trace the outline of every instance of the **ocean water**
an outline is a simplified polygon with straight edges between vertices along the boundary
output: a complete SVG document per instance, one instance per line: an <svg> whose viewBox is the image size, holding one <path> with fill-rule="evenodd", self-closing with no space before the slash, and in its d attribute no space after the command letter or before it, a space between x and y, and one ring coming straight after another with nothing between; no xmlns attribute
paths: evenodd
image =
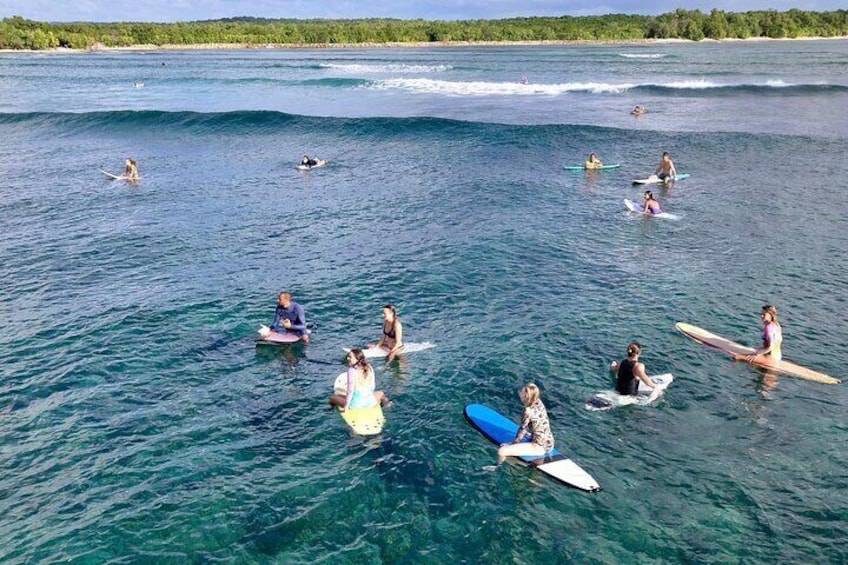
<svg viewBox="0 0 848 565"><path fill-rule="evenodd" d="M848 205L848 41L667 45L0 55L0 545L2 563L841 563L848 558L843 542L848 513L846 388L766 376L683 337L673 323L687 321L750 345L758 341L760 305L773 303L780 309L786 358L838 377L847 378ZM605 490L586 495L515 464L489 473L496 450L463 420L463 405L477 401L519 418L518 388L530 380L541 386L559 448L590 472ZM394 401L382 436L355 438L326 403L346 347L376 340L385 302L398 304L407 341L433 341L437 347L377 368L378 384ZM604 367L634 339L642 341L648 373L673 372L676 379L657 406L602 413L584 410L587 397L612 385ZM312 345L272 348L254 346L255 329L271 320L276 292L289 288L316 324ZM628 216L621 201L641 195L630 181L651 173L665 150L691 178L655 193L677 222ZM137 158L143 179L137 186L107 180L97 169L119 172L126 156ZM593 173L563 171L592 152L621 169ZM331 161L326 168L301 173L293 167L305 152ZM628 115L636 103L650 108L644 117Z"/></svg>

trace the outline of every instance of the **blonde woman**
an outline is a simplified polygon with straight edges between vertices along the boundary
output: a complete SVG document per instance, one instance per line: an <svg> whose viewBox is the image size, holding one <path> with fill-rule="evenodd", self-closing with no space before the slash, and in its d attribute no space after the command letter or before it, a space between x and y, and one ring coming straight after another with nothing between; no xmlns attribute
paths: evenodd
<svg viewBox="0 0 848 565"><path fill-rule="evenodd" d="M512 443L501 445L498 451L497 467L501 465L508 456L543 456L554 448L555 442L552 434L546 409L541 400L539 388L534 383L529 383L522 388L518 394L524 406L522 423ZM529 433L530 437L530 442L522 441Z"/></svg>
<svg viewBox="0 0 848 565"><path fill-rule="evenodd" d="M763 305L761 313L761 318L763 325L763 332L762 336L763 344L763 349L757 349L753 355L745 355L735 354L734 359L738 361L755 362L770 364L781 360L782 356L781 345L782 347L782 329L778 321L778 313L776 308L772 305Z"/></svg>
<svg viewBox="0 0 848 565"><path fill-rule="evenodd" d="M362 350L355 348L350 351L347 358L349 365L347 376L347 386L345 395L337 394L332 395L329 400L331 405L340 407L341 411L351 409L370 408L379 404L387 404L388 400L383 392L376 390L375 375L374 370L367 361Z"/></svg>

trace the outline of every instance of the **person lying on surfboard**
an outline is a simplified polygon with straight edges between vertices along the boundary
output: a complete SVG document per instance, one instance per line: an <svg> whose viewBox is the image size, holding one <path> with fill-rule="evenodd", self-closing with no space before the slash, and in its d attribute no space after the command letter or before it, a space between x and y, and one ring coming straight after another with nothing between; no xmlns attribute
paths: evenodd
<svg viewBox="0 0 848 565"><path fill-rule="evenodd" d="M588 158L584 165L585 169L593 169L600 168L604 165L599 159L595 153L591 153Z"/></svg>
<svg viewBox="0 0 848 565"><path fill-rule="evenodd" d="M310 158L308 155L304 155L304 156L301 162L301 165L310 168L316 166L319 162L315 159Z"/></svg>
<svg viewBox="0 0 848 565"><path fill-rule="evenodd" d="M391 404L382 391L376 390L375 374L373 369L366 359L363 350L355 347L348 354L347 359L349 366L347 374L347 386L345 395L335 394L330 397L329 402L331 406L338 406L341 410L370 408L380 404L387 406Z"/></svg>
<svg viewBox="0 0 848 565"><path fill-rule="evenodd" d="M636 105L631 112L632 115L637 115L635 116L641 115L647 112L647 110L644 106Z"/></svg>
<svg viewBox="0 0 848 565"><path fill-rule="evenodd" d="M755 361L768 363L773 362L780 361L782 357L782 329L778 321L778 313L776 307L772 305L764 305L762 308L761 319L763 323L763 332L762 336L763 344L763 348L758 350L752 355L748 355L734 354L734 359L738 361L753 362Z"/></svg>
<svg viewBox="0 0 848 565"><path fill-rule="evenodd" d="M498 451L497 467L501 466L508 456L543 456L553 450L555 443L551 430L546 409L540 398L540 392L536 384L530 383L521 388L519 396L524 406L522 422L512 443L501 445ZM527 442L522 441L529 432L531 441Z"/></svg>
<svg viewBox="0 0 848 565"><path fill-rule="evenodd" d="M662 160L655 171L653 175L666 182L670 180L677 180L677 172L668 152L663 152Z"/></svg>
<svg viewBox="0 0 848 565"><path fill-rule="evenodd" d="M645 191L644 196L644 213L653 215L662 214L663 212L658 202L654 197L651 191Z"/></svg>
<svg viewBox="0 0 848 565"><path fill-rule="evenodd" d="M396 355L402 352L403 344L402 325L398 316L396 307L392 304L386 304L383 308L383 319L382 334L380 340L375 344L369 344L368 348L382 347L388 351L388 362L393 361Z"/></svg>
<svg viewBox="0 0 848 565"><path fill-rule="evenodd" d="M269 326L271 330L283 333L288 332L299 336L304 343L309 343L310 339L305 314L304 308L300 305L292 300L292 296L290 292L281 292L278 297L278 304L275 310L275 317L273 323Z"/></svg>
<svg viewBox="0 0 848 565"><path fill-rule="evenodd" d="M125 161L125 166L124 177L128 180L138 180L139 178L138 166L137 161L131 158L127 158Z"/></svg>
<svg viewBox="0 0 848 565"><path fill-rule="evenodd" d="M650 403L661 391L646 373L644 364L638 361L641 353L641 345L637 342L631 342L627 348L627 358L621 361L615 361L610 364L610 371L617 376L615 389L618 394L635 396L637 395L640 381L650 388L654 390L646 403Z"/></svg>

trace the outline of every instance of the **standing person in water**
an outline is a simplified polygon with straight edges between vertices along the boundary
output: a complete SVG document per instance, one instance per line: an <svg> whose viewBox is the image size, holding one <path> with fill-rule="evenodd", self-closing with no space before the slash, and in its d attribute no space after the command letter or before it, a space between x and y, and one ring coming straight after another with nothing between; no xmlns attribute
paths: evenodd
<svg viewBox="0 0 848 565"><path fill-rule="evenodd" d="M310 341L304 309L301 305L293 301L291 293L286 291L279 294L278 299L278 304L275 310L275 317L273 322L270 326L271 330L283 333L293 333L301 338L299 339L305 343Z"/></svg>
<svg viewBox="0 0 848 565"><path fill-rule="evenodd" d="M591 153L588 158L584 165L585 169L593 169L602 168L603 164L599 159L595 153Z"/></svg>
<svg viewBox="0 0 848 565"><path fill-rule="evenodd" d="M668 152L663 152L662 160L655 170L654 175L666 182L673 180L677 180L677 172L674 164L672 161Z"/></svg>
<svg viewBox="0 0 848 565"><path fill-rule="evenodd" d="M510 456L543 456L553 450L555 443L551 430L546 409L541 400L539 388L534 383L529 383L520 390L519 395L524 407L521 425L512 443L501 445L498 451L497 468ZM530 442L523 441L529 433Z"/></svg>
<svg viewBox="0 0 848 565"><path fill-rule="evenodd" d="M390 303L383 306L383 319L382 334L378 343L369 345L369 347L380 347L388 350L388 361L391 362L397 354L401 353L403 348L403 330L402 325L399 319L396 307Z"/></svg>
<svg viewBox="0 0 848 565"><path fill-rule="evenodd" d="M781 360L782 356L781 345L782 347L782 329L778 321L778 313L776 308L772 305L766 305L762 307L761 318L763 325L763 332L762 336L763 344L763 349L757 349L753 355L745 355L735 354L734 359L738 361L757 362L768 364L772 364Z"/></svg>
<svg viewBox="0 0 848 565"><path fill-rule="evenodd" d="M356 348L350 351L347 357L349 368L347 372L347 386L345 395L335 394L330 397L329 401L332 406L338 406L341 410L370 408L380 404L389 405L388 399L382 391L376 390L375 374L373 368L367 361L362 349Z"/></svg>
<svg viewBox="0 0 848 565"><path fill-rule="evenodd" d="M645 191L644 196L645 203L644 201L643 213L653 215L662 214L663 212L658 202L654 197L651 191Z"/></svg>
<svg viewBox="0 0 848 565"><path fill-rule="evenodd" d="M649 398L648 402L652 402L657 395L661 392L653 381L647 376L644 364L638 361L642 348L638 342L631 342L627 348L627 358L620 361L614 361L610 366L610 371L616 375L616 382L615 389L618 394L634 396L638 395L639 381L643 383L654 391Z"/></svg>

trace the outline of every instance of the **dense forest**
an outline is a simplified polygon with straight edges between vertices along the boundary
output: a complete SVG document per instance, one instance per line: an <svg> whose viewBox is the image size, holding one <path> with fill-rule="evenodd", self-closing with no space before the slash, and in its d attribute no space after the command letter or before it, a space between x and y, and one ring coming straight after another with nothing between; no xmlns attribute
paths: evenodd
<svg viewBox="0 0 848 565"><path fill-rule="evenodd" d="M456 41L482 41L631 40L673 38L692 40L759 37L784 38L811 36L834 37L848 35L848 10L813 12L794 9L785 12L771 11L754 11L737 13L713 10L708 14L680 9L674 12L653 16L615 14L600 16L570 17L537 17L494 20L438 21L381 19L339 20L305 20L244 18L178 23L51 23L30 21L18 16L0 20L0 49L47 49L61 47L84 49L100 46L228 44L254 45L351 44L371 44Z"/></svg>

